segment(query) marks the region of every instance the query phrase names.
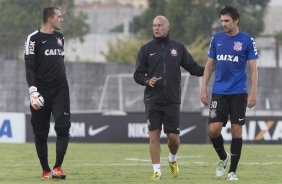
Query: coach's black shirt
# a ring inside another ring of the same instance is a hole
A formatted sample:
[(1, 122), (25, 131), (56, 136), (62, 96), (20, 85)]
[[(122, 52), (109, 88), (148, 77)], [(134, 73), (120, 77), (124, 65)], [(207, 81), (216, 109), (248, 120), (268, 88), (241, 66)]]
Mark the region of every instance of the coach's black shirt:
[[(134, 75), (134, 79), (138, 84), (146, 86), (144, 96), (144, 103), (181, 103), (181, 89), (180, 85), (181, 81), (181, 72), (180, 67), (182, 67), (186, 70), (192, 75), (198, 76), (202, 76), (204, 72), (204, 67), (197, 64), (184, 46), (184, 45), (176, 41), (171, 39), (168, 35), (166, 38), (155, 38), (151, 41), (143, 45), (139, 51)], [(162, 77), (162, 79), (157, 82), (153, 88), (147, 85), (148, 80), (153, 77)]]
[(24, 57), (25, 59), (26, 75), (26, 79), (29, 87), (34, 86), (43, 88), (46, 87), (54, 87), (62, 82), (66, 82), (66, 75), (64, 61), (64, 38), (62, 34), (56, 31), (52, 34), (48, 34), (40, 32), (40, 30), (36, 30), (36, 31), (32, 33), (27, 37), (25, 45), (25, 53)]

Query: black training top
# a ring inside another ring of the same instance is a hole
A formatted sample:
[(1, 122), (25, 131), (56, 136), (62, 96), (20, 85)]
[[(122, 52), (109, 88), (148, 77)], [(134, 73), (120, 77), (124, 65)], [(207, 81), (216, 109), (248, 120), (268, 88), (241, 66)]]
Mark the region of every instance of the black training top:
[[(180, 67), (182, 67), (186, 70), (192, 75), (198, 76), (202, 76), (204, 72), (204, 67), (197, 64), (184, 46), (184, 45), (176, 41), (171, 39), (168, 35), (166, 38), (155, 38), (151, 41), (143, 45), (139, 51), (137, 60), (136, 65), (136, 69), (134, 75), (134, 79), (138, 84), (146, 86), (144, 96), (144, 103), (180, 103), (181, 92), (180, 88), (181, 78), (181, 72)], [(154, 87), (148, 86), (148, 80), (153, 77), (162, 77), (162, 79), (158, 81)]]
[(34, 86), (43, 88), (46, 87), (55, 87), (60, 83), (66, 81), (66, 74), (64, 62), (64, 38), (62, 34), (56, 31), (52, 34), (48, 34), (40, 32), (40, 30), (36, 30), (36, 31), (32, 33), (27, 37), (25, 45), (25, 54), (24, 54), (26, 73), (26, 79), (29, 87)]

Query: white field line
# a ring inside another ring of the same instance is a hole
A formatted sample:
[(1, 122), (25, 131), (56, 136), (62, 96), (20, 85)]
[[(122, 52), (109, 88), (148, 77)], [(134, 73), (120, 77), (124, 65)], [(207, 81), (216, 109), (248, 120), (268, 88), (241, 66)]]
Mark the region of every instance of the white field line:
[[(239, 162), (240, 165), (282, 165), (282, 162)], [(216, 161), (215, 163), (204, 162), (200, 161), (193, 161), (188, 163), (187, 161), (183, 162), (179, 161), (179, 164), (184, 165), (191, 165), (191, 163), (197, 165), (216, 165)], [(151, 160), (145, 159), (141, 159), (134, 157), (130, 158), (125, 158), (125, 160), (130, 161), (134, 161), (138, 162), (136, 165), (140, 164), (140, 162), (151, 162)], [(184, 158), (199, 158), (204, 157), (201, 155), (198, 155), (194, 156), (180, 156), (176, 157), (179, 159)], [(161, 160), (167, 160), (167, 157), (161, 157)], [(280, 158), (280, 155), (279, 156)]]
[[(133, 163), (73, 163), (70, 165), (77, 167), (91, 167), (96, 166), (94, 167), (100, 166), (100, 167), (119, 166), (144, 166), (151, 165), (151, 163), (149, 162), (140, 163), (140, 161)], [(239, 163), (239, 165), (257, 165), (261, 166), (274, 165), (282, 165), (282, 162), (257, 162), (249, 163), (243, 162), (245, 163)], [(216, 165), (216, 163), (200, 162), (181, 162), (180, 160), (179, 165), (187, 165), (212, 166)], [(25, 166), (28, 164), (26, 163), (19, 163), (15, 164), (12, 165), (16, 166)], [(5, 165), (11, 165), (8, 163), (1, 165), (5, 167)], [(34, 165), (34, 163), (33, 163), (29, 165)]]
[[(151, 160), (147, 159), (141, 159), (133, 157), (131, 158), (125, 158), (125, 160), (131, 161), (146, 162), (151, 162)], [(200, 155), (196, 155), (198, 156), (177, 156), (177, 158), (199, 158), (203, 156)], [(161, 157), (161, 160), (166, 160), (169, 158), (165, 157)]]
[[(126, 166), (147, 165), (151, 165), (151, 161), (152, 160), (148, 159), (133, 157), (128, 157), (123, 159), (128, 162), (110, 163), (73, 163), (70, 165), (74, 165), (79, 167), (98, 166)], [(189, 156), (179, 156), (177, 157), (180, 165), (197, 165), (201, 166), (205, 165), (207, 166), (212, 165), (216, 165), (216, 162), (205, 162), (201, 161), (202, 155), (193, 155)], [(38, 164), (37, 162), (33, 161), (23, 161), (19, 163), (15, 163), (15, 162), (11, 160), (9, 161), (5, 160), (7, 161), (0, 160), (0, 165), (6, 166), (9, 165), (21, 166), (29, 164), (31, 165)], [(257, 165), (261, 166), (272, 165), (282, 165), (282, 163), (279, 159), (280, 162), (275, 161), (269, 162), (239, 162), (239, 165)], [(195, 161), (188, 161), (184, 159), (186, 158), (199, 158), (199, 160)], [(167, 162), (168, 157), (161, 157), (161, 161), (162, 163)], [(282, 157), (282, 155), (278, 155), (278, 157)]]

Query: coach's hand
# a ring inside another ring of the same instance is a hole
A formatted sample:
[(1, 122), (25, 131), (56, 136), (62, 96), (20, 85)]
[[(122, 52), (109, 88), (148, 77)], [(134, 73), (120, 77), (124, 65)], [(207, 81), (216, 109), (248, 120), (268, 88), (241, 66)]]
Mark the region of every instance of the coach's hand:
[(159, 80), (163, 78), (161, 77), (153, 77), (148, 81), (148, 85), (151, 87), (154, 87), (157, 81), (159, 81)]
[(37, 110), (42, 108), (44, 105), (44, 100), (43, 98), (37, 90), (38, 89), (34, 86), (31, 86), (29, 89), (30, 101), (31, 105), (33, 108), (33, 109)]

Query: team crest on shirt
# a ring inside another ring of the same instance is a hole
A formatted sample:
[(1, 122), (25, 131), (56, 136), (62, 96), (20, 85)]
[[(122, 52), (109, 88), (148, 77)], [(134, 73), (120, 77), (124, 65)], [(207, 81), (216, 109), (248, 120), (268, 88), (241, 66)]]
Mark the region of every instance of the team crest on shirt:
[(210, 118), (215, 118), (216, 116), (216, 109), (211, 109), (210, 112), (210, 116), (209, 114)]
[(63, 43), (61, 38), (57, 38), (57, 43), (59, 46), (63, 46)]
[(171, 49), (170, 49), (172, 57), (173, 56), (177, 56), (178, 55), (177, 50), (178, 49), (173, 49), (175, 48)]
[(243, 43), (242, 43), (238, 41), (239, 42), (234, 42), (234, 48), (233, 46), (234, 50), (239, 51), (243, 50), (242, 49), (242, 47)]

